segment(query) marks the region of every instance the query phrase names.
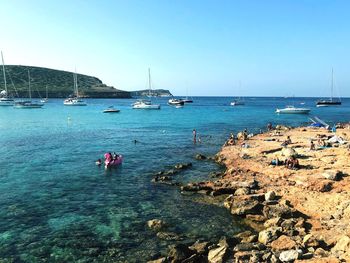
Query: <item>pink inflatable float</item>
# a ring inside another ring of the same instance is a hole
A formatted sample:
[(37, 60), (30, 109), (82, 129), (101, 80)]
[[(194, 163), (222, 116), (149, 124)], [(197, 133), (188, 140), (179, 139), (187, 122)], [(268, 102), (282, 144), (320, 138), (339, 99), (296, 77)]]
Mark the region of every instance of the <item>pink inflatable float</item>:
[(112, 154), (108, 153), (106, 153), (104, 154), (105, 160), (105, 166), (106, 170), (108, 168), (116, 167), (122, 164), (123, 158), (123, 156), (121, 155), (117, 155), (113, 160), (113, 158)]

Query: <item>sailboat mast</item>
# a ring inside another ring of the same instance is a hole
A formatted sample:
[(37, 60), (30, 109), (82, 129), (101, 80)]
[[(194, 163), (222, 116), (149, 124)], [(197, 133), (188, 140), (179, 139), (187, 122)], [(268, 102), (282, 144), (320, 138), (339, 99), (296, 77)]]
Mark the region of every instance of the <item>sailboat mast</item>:
[(149, 96), (151, 96), (151, 77), (150, 68), (148, 68), (148, 73), (149, 81), (148, 85), (149, 83)]
[(333, 66), (332, 69), (332, 76), (331, 91), (331, 101), (333, 101), (333, 96), (334, 82), (334, 75)]
[(28, 80), (29, 92), (29, 97), (31, 101), (31, 92), (30, 79), (30, 72), (28, 68), (28, 78), (29, 82)]
[(75, 72), (75, 82), (76, 92), (76, 96), (79, 97), (78, 90), (77, 78), (77, 74)]
[(7, 87), (6, 76), (4, 63), (3, 54), (1, 50), (2, 64), (3, 70), (4, 82), (6, 94), (6, 96), (8, 96), (7, 91)]

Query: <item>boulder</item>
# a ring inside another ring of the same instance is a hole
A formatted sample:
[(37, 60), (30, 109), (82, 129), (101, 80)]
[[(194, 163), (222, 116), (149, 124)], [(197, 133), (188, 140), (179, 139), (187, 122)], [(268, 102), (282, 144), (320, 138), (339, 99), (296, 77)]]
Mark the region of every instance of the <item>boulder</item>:
[(180, 236), (173, 232), (159, 232), (156, 234), (158, 238), (166, 240), (179, 240), (181, 239)]
[(283, 221), (284, 220), (280, 217), (277, 217), (269, 219), (264, 222), (264, 227), (267, 228), (272, 227), (276, 227), (280, 226)]
[(341, 258), (344, 256), (348, 256), (350, 260), (350, 237), (346, 235), (344, 235), (337, 241), (336, 245), (332, 248), (331, 252), (337, 256)]
[(204, 155), (202, 154), (201, 154), (196, 154), (195, 157), (195, 159), (200, 160), (204, 160), (208, 158)]
[(333, 182), (329, 180), (318, 180), (316, 181), (310, 181), (307, 186), (307, 189), (310, 190), (320, 192), (328, 192), (332, 190), (333, 186)]
[(244, 231), (244, 232), (237, 234), (235, 237), (239, 238), (241, 241), (241, 243), (249, 243), (256, 242), (258, 239), (257, 235), (252, 233), (251, 231)]
[(304, 247), (317, 247), (321, 244), (320, 243), (316, 237), (311, 234), (306, 234), (308, 235), (305, 235), (303, 239), (303, 243), (302, 243)]
[(238, 188), (234, 193), (235, 196), (239, 196), (246, 195), (250, 194), (250, 189), (248, 188)]
[(281, 235), (280, 237), (275, 240), (271, 243), (271, 247), (272, 249), (280, 251), (281, 250), (290, 250), (295, 248), (296, 246), (296, 242), (289, 237), (285, 235)]
[(272, 201), (276, 199), (276, 193), (274, 191), (270, 191), (266, 193), (265, 194), (265, 200), (268, 201)]
[(211, 263), (221, 263), (225, 261), (225, 257), (227, 256), (227, 252), (228, 248), (227, 246), (219, 246), (219, 247), (211, 249), (208, 254), (208, 262)]
[(322, 175), (324, 178), (329, 180), (336, 181), (340, 180), (342, 177), (342, 173), (338, 171), (325, 171)]
[(180, 170), (189, 169), (187, 168), (192, 167), (192, 163), (182, 163), (184, 164), (179, 163), (180, 164), (176, 164), (174, 167), (175, 169)]
[(296, 149), (285, 147), (283, 149), (282, 147), (281, 154), (281, 155), (287, 158), (293, 157), (297, 157), (298, 154), (297, 153), (295, 150)]
[(238, 251), (243, 251), (260, 250), (265, 250), (266, 248), (266, 246), (260, 243), (254, 242), (256, 243), (241, 243), (236, 245), (233, 250), (237, 252)]
[(153, 230), (158, 231), (164, 227), (166, 225), (165, 222), (159, 219), (154, 219), (147, 221), (147, 225), (149, 228)]
[(234, 201), (231, 206), (231, 214), (237, 215), (256, 214), (260, 213), (262, 208), (262, 206), (258, 201), (254, 200), (251, 200), (247, 199), (249, 200)]
[(155, 260), (147, 261), (147, 263), (165, 263), (166, 262), (166, 258), (164, 257), (160, 258)]
[(282, 229), (279, 227), (271, 227), (259, 232), (258, 241), (263, 244), (266, 245), (271, 242), (277, 239), (281, 233)]
[(317, 248), (314, 253), (316, 255), (314, 256), (322, 257), (326, 257), (328, 256), (328, 252), (321, 248)]
[(301, 254), (301, 251), (297, 250), (288, 250), (280, 253), (279, 259), (283, 262), (293, 262), (299, 258)]
[(188, 248), (192, 250), (193, 251), (194, 251), (199, 254), (204, 254), (208, 252), (208, 248), (210, 245), (210, 243), (208, 242), (202, 242), (196, 241), (196, 242)]
[(296, 210), (285, 204), (281, 203), (278, 203), (280, 204), (264, 206), (263, 211), (263, 215), (267, 218), (275, 218), (277, 217), (288, 218), (292, 217)]
[(169, 251), (167, 258), (167, 262), (178, 263), (179, 261), (179, 263), (188, 258), (193, 254), (194, 254), (192, 250), (189, 249), (186, 245), (182, 244), (176, 244), (178, 245), (173, 245), (168, 248), (170, 248)]

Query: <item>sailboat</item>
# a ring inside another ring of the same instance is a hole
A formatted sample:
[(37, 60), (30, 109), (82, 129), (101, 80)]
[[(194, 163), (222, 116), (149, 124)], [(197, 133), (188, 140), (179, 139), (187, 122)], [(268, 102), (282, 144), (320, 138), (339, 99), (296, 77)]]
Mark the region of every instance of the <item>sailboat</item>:
[(42, 107), (44, 104), (38, 102), (32, 101), (30, 79), (30, 72), (28, 69), (28, 82), (29, 96), (29, 100), (26, 100), (15, 102), (14, 105), (15, 108), (42, 108)]
[(334, 80), (334, 75), (333, 68), (332, 69), (332, 74), (331, 91), (331, 95), (330, 99), (326, 99), (317, 101), (316, 105), (317, 107), (321, 107), (334, 106), (341, 105), (341, 103), (340, 99), (336, 100), (333, 99)]
[(64, 105), (69, 106), (86, 106), (87, 104), (86, 102), (79, 97), (78, 88), (77, 80), (77, 76), (76, 71), (74, 74), (73, 72), (74, 88), (74, 97), (70, 97), (64, 100)]
[[(245, 105), (244, 99), (243, 101), (240, 97), (239, 97), (235, 99), (229, 104), (232, 106), (236, 106)], [(239, 82), (239, 87), (241, 90), (241, 82)]]
[(43, 103), (47, 103), (48, 101), (48, 89), (46, 84), (46, 98), (41, 99), (42, 104)]
[(188, 97), (188, 88), (186, 92), (186, 97), (181, 99), (181, 101), (183, 101), (185, 103), (193, 103), (193, 99)]
[(13, 106), (15, 102), (10, 96), (9, 98), (8, 92), (6, 78), (6, 74), (5, 69), (3, 55), (1, 50), (2, 64), (3, 71), (4, 83), (4, 90), (0, 92), (0, 106)]
[[(135, 109), (160, 109), (160, 105), (158, 104), (153, 104), (151, 100), (142, 99), (140, 99), (135, 102), (135, 103), (132, 104), (132, 108)], [(148, 76), (149, 92), (149, 96), (151, 96), (151, 76), (150, 69), (148, 69)]]

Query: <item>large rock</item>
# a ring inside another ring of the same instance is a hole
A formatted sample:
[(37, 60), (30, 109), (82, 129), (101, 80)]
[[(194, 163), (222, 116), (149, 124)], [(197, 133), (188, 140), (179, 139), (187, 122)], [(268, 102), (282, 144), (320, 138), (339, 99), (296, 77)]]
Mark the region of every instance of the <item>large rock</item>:
[(288, 251), (284, 251), (280, 253), (279, 259), (283, 262), (293, 262), (299, 258), (301, 254), (301, 252), (297, 250), (286, 250)]
[[(255, 214), (260, 214), (262, 210), (263, 205), (262, 207), (261, 201), (265, 198), (263, 194), (255, 194), (251, 195), (235, 196), (230, 196), (226, 199), (224, 203), (225, 207), (229, 207), (232, 214), (238, 215)], [(231, 204), (228, 203), (231, 201)]]
[(264, 207), (263, 210), (263, 215), (267, 218), (273, 218), (277, 217), (288, 218), (292, 217), (293, 215), (296, 211), (295, 209), (285, 204), (281, 203), (274, 205), (269, 205)]
[(263, 244), (266, 245), (271, 242), (277, 239), (281, 233), (282, 229), (279, 227), (271, 227), (259, 232), (258, 241)]
[(331, 252), (337, 256), (341, 258), (349, 259), (350, 261), (350, 237), (345, 235), (344, 235), (337, 241), (336, 245), (332, 248)]
[(295, 248), (296, 246), (296, 242), (289, 237), (285, 235), (281, 235), (278, 239), (274, 240), (271, 244), (272, 249), (277, 250), (290, 250)]
[(178, 245), (173, 245), (168, 248), (170, 248), (167, 259), (170, 262), (175, 263), (179, 263), (188, 258), (193, 254), (194, 254), (192, 250), (189, 249), (186, 245), (182, 244), (176, 244)]
[(304, 236), (303, 241), (303, 246), (306, 247), (317, 247), (321, 244), (320, 243), (317, 238), (313, 235), (312, 234), (308, 234)]
[(277, 217), (269, 219), (264, 222), (264, 227), (267, 228), (272, 227), (276, 227), (281, 226), (281, 224), (283, 221), (284, 220), (280, 217)]
[(226, 255), (227, 257), (227, 253), (228, 247), (226, 246), (219, 246), (219, 247), (211, 249), (208, 254), (208, 262), (211, 263), (220, 263), (224, 262)]
[(159, 219), (153, 219), (148, 221), (147, 222), (147, 226), (151, 229), (157, 231), (162, 229), (166, 225), (165, 222)]
[(332, 190), (333, 186), (333, 182), (329, 180), (318, 180), (316, 181), (310, 181), (307, 186), (307, 189), (310, 190), (320, 192), (328, 192)]
[(329, 180), (336, 181), (340, 180), (342, 177), (342, 173), (338, 171), (325, 171), (322, 175), (324, 178)]
[(283, 149), (282, 147), (281, 154), (281, 155), (287, 158), (293, 157), (297, 157), (297, 152), (292, 148), (284, 147)]
[(196, 241), (194, 244), (189, 247), (192, 250), (199, 254), (204, 254), (208, 252), (208, 248), (210, 245), (210, 243), (208, 242), (202, 242)]
[(265, 201), (272, 201), (276, 199), (276, 193), (274, 191), (270, 191), (266, 193), (265, 194)]

